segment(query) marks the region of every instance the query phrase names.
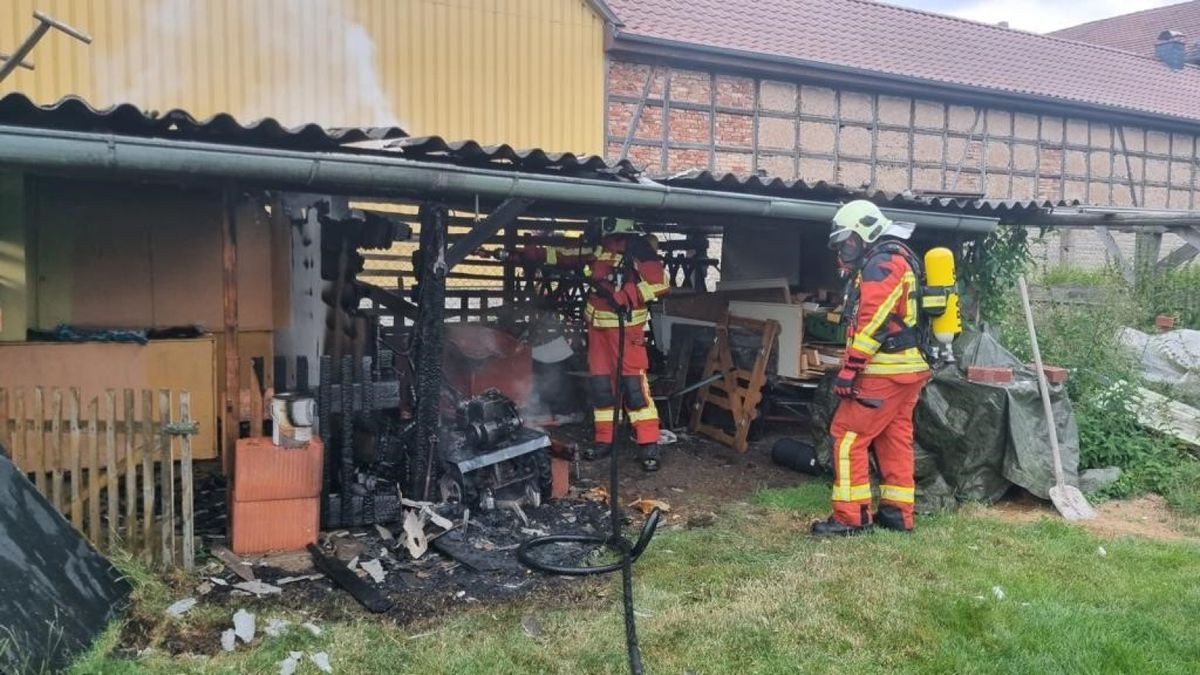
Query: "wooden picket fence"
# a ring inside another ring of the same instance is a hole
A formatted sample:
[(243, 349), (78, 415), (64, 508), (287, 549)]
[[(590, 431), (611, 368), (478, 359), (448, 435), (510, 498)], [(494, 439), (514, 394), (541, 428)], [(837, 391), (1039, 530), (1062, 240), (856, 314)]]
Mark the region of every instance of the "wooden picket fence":
[(0, 441), (9, 449), (12, 459), (45, 497), (100, 550), (113, 551), (122, 547), (150, 562), (192, 570), (194, 559), (194, 507), (191, 435), (197, 431), (190, 414), (190, 397), (187, 391), (147, 390), (107, 390), (84, 405), (79, 388), (32, 388), (0, 388)]

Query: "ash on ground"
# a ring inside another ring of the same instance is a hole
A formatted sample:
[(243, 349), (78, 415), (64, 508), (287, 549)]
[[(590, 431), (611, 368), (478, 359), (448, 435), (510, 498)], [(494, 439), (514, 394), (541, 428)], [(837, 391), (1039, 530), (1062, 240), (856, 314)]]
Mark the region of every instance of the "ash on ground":
[[(447, 532), (427, 523), (425, 530), (430, 540), (427, 552), (414, 560), (405, 544), (401, 523), (322, 533), (321, 549), (340, 560), (395, 603), (388, 615), (400, 622), (426, 617), (469, 603), (513, 600), (554, 585), (576, 583), (579, 578), (548, 575), (530, 570), (517, 559), (517, 550), (524, 541), (548, 534), (603, 534), (611, 528), (608, 504), (579, 498), (550, 502), (534, 508), (471, 511), (464, 526), (464, 509), (458, 504), (438, 504), (429, 508), (455, 525)], [(259, 595), (259, 602), (307, 609), (330, 594), (349, 595), (313, 568), (310, 554), (302, 552), (247, 559), (257, 580), (280, 590)], [(571, 544), (540, 548), (538, 558), (559, 565), (587, 565), (608, 562), (603, 547)], [(252, 593), (236, 587), (244, 581), (223, 567), (220, 575), (228, 584), (210, 584), (207, 601), (231, 605), (253, 600)]]

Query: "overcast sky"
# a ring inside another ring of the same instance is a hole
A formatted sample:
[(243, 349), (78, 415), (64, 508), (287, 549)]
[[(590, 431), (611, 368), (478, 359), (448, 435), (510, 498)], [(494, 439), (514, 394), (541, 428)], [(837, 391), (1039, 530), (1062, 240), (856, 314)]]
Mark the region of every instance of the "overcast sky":
[(1181, 0), (883, 0), (889, 3), (923, 9), (989, 23), (1008, 21), (1011, 27), (1036, 32), (1046, 32), (1098, 19), (1176, 3)]

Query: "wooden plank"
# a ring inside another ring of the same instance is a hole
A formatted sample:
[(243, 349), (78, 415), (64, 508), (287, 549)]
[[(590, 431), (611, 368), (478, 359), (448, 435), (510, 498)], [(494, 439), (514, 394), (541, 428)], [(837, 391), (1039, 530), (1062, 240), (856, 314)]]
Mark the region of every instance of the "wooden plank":
[(36, 489), (44, 496), (49, 494), (45, 472), (46, 464), (44, 455), (45, 451), (44, 389), (40, 386), (35, 386), (33, 390), (33, 396), (31, 416), (32, 420), (30, 442), (28, 446), (30, 469), (34, 472)]
[(125, 537), (127, 546), (131, 549), (135, 546), (138, 534), (137, 521), (137, 507), (138, 501), (137, 478), (138, 468), (136, 438), (135, 407), (135, 395), (133, 389), (124, 389), (123, 394), (123, 429), (124, 433), (123, 444), (124, 460), (123, 464), (125, 475), (124, 487), (125, 497)]
[(0, 442), (11, 454), (11, 446), (9, 426), (10, 425), (9, 402), (9, 392), (7, 388), (0, 387)]
[(162, 543), (161, 551), (163, 564), (169, 566), (174, 564), (175, 533), (174, 528), (174, 464), (172, 455), (171, 438), (167, 431), (171, 421), (171, 392), (165, 389), (159, 391), (159, 411), (160, 427), (159, 431), (161, 488), (162, 492), (162, 527), (161, 531)]
[[(222, 438), (221, 449), (224, 471), (227, 476), (232, 476), (233, 459), (239, 432), (238, 416), (241, 391), (238, 336), (239, 325), (238, 306), (237, 204), (239, 195), (231, 184), (223, 190), (224, 215), (222, 222), (222, 296), (223, 310), (225, 389), (222, 400)], [(334, 297), (340, 300), (342, 289), (340, 285), (336, 288)], [(344, 275), (337, 280), (339, 284), (344, 283)]]
[(142, 390), (141, 418), (139, 428), (141, 433), (142, 487), (142, 536), (141, 543), (144, 560), (151, 560), (153, 556), (153, 527), (155, 519), (155, 483), (154, 458), (157, 438), (154, 432), (154, 413), (152, 391)]
[(100, 493), (99, 466), (100, 443), (98, 432), (99, 406), (97, 398), (93, 398), (88, 405), (88, 412), (85, 430), (87, 463), (87, 495), (88, 505), (87, 528), (88, 536), (94, 545), (99, 547), (101, 539)]
[(65, 511), (64, 480), (63, 472), (65, 464), (65, 454), (63, 450), (64, 437), (63, 432), (63, 398), (61, 388), (54, 387), (51, 394), (50, 446), (53, 450), (50, 454), (52, 471), (51, 478), (51, 500), (57, 510), (61, 513)]
[(24, 389), (18, 388), (15, 392), (15, 398), (14, 421), (10, 451), (12, 460), (20, 471), (27, 472), (26, 454), (25, 450), (26, 442), (26, 430)]
[(79, 532), (83, 532), (83, 512), (82, 508), (83, 486), (81, 451), (82, 447), (81, 428), (80, 422), (82, 414), (81, 393), (78, 388), (72, 387), (69, 391), (69, 407), (67, 424), (69, 437), (69, 456), (70, 466), (69, 473), (71, 506), (70, 508), (72, 524)]
[(123, 465), (125, 469), (125, 538), (126, 546), (131, 549), (137, 543), (138, 531), (138, 470), (137, 445), (134, 440), (137, 436), (137, 432), (133, 409), (133, 389), (126, 389), (124, 394), (125, 404), (125, 461)]
[[(192, 454), (190, 434), (186, 434), (181, 437), (180, 470), (181, 485), (182, 537), (182, 553), (184, 570), (191, 572), (193, 568), (195, 554), (194, 549), (194, 531)], [(191, 422), (190, 411), (190, 394), (186, 390), (179, 393), (180, 409), (180, 424), (187, 424)]]
[(31, 425), (28, 448), (29, 452), (29, 468), (34, 474), (34, 484), (39, 492), (43, 495), (49, 495), (49, 489), (46, 483), (46, 392), (40, 387), (34, 387), (34, 404), (31, 411)]
[(120, 478), (117, 457), (116, 424), (116, 390), (108, 389), (105, 393), (104, 413), (105, 417), (105, 472), (106, 476), (105, 485), (108, 524), (107, 533), (107, 542), (110, 550), (116, 550), (119, 544), (119, 492)]

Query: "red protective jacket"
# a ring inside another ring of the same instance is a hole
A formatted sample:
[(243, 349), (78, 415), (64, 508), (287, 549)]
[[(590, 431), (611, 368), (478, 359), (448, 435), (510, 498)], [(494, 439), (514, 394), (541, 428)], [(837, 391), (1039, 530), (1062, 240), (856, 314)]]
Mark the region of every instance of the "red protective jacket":
[[(582, 244), (578, 247), (532, 247), (522, 250), (522, 260), (563, 267), (587, 268), (590, 278), (603, 286), (613, 294), (618, 303), (630, 309), (631, 314), (626, 323), (631, 327), (643, 324), (648, 320), (647, 304), (666, 294), (670, 287), (664, 264), (656, 253), (655, 239), (648, 235), (611, 235), (603, 237), (594, 247)], [(617, 313), (601, 293), (591, 291), (588, 296), (586, 314), (590, 325), (597, 328), (616, 328), (618, 324)], [(623, 288), (614, 288), (614, 270), (621, 266), (628, 250), (627, 268)]]
[(847, 364), (862, 367), (862, 374), (891, 376), (927, 372), (929, 368), (920, 347), (915, 341), (915, 330), (919, 321), (919, 281), (907, 258), (912, 253), (897, 242), (884, 242), (868, 252), (862, 269), (856, 275), (851, 296), (846, 355)]

